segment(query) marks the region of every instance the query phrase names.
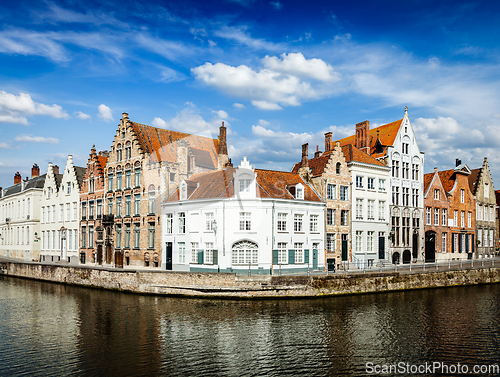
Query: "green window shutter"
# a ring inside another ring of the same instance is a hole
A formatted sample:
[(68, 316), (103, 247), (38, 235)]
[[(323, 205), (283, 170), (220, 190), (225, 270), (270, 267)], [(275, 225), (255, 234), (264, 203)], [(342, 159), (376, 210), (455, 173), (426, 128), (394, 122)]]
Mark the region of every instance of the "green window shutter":
[(305, 249), (304, 252), (304, 263), (308, 264), (309, 262), (309, 249)]
[(274, 265), (278, 265), (278, 250), (274, 250), (272, 251), (273, 253), (273, 263)]
[(198, 258), (197, 263), (199, 264), (203, 264), (204, 260), (204, 250), (202, 249), (198, 249)]
[(218, 265), (218, 250), (213, 250), (213, 263), (214, 265)]
[(292, 249), (287, 250), (289, 251), (289, 259), (288, 263), (291, 264), (295, 264), (295, 251), (296, 250)]

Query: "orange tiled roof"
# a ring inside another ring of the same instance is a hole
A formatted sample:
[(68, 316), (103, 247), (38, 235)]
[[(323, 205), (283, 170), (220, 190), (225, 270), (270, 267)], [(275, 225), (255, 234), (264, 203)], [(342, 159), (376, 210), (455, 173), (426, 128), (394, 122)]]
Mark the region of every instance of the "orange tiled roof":
[[(377, 135), (383, 146), (393, 146), (396, 137), (400, 127), (403, 119), (399, 120), (395, 121), (369, 130), (369, 139), (370, 153), (374, 158), (383, 157), (386, 153), (386, 148), (384, 147), (383, 151), (379, 153), (376, 153), (376, 147)], [(351, 136), (338, 140), (341, 146), (344, 146), (350, 144), (355, 146), (355, 135), (351, 135)]]
[(208, 152), (213, 166), (218, 166), (218, 159), (217, 155), (218, 147), (218, 139), (214, 139), (185, 133), (158, 128), (130, 121), (130, 123), (138, 139), (140, 145), (144, 152), (149, 154), (158, 161), (162, 161), (177, 162), (177, 145), (175, 142), (183, 139), (187, 141), (190, 148), (194, 148)]
[(480, 173), (481, 173), (482, 168), (476, 168), (478, 169), (473, 169), (472, 168), (471, 173), (468, 178), (469, 186), (471, 192), (474, 196), (476, 193), (476, 189), (478, 182)]
[(430, 185), (435, 174), (435, 172), (431, 172), (433, 173), (424, 174), (424, 191), (423, 189), (424, 195), (425, 195), (429, 186)]
[[(314, 177), (322, 175), (325, 169), (330, 157), (331, 153), (323, 153), (321, 156), (313, 158), (309, 160), (308, 161), (309, 168), (311, 172), (313, 177)], [(295, 164), (292, 170), (292, 173), (297, 173), (300, 168), (300, 162)]]
[(352, 161), (364, 163), (381, 166), (386, 166), (371, 156), (363, 152), (350, 143), (346, 145), (342, 146), (342, 151), (347, 163)]
[(438, 173), (440, 179), (444, 189), (447, 193), (451, 191), (452, 190), (455, 183), (455, 173), (456, 173), (454, 169), (448, 169), (450, 170), (440, 171)]
[(103, 172), (105, 168), (107, 163), (108, 157), (104, 156), (99, 156), (97, 157), (98, 161), (99, 164), (103, 170)]
[[(289, 187), (301, 183), (304, 187), (304, 200), (308, 201), (321, 202), (319, 196), (304, 181), (297, 173), (255, 169), (257, 177), (257, 198), (293, 199), (293, 197), (287, 189)], [(199, 185), (189, 197), (189, 200), (193, 200), (217, 198), (227, 198), (234, 197), (234, 192), (233, 179), (236, 168), (227, 168), (227, 169), (195, 174), (188, 180)], [(169, 197), (166, 202), (175, 202), (179, 200), (179, 189), (178, 189)], [(191, 190), (188, 189), (188, 195)]]

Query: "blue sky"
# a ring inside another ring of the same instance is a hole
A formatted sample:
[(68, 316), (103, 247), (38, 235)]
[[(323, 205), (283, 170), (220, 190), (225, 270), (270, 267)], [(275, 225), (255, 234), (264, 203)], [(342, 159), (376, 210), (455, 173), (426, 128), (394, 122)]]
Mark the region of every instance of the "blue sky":
[(408, 1), (404, 3), (393, 1), (263, 1), (257, 0), (160, 2), (94, 1), (2, 1), (0, 5), (0, 186), (11, 186), (16, 171), (27, 177), (35, 161), (45, 173), (49, 161), (63, 166), (68, 154), (73, 154), (76, 165), (85, 166), (92, 143), (99, 150), (109, 149), (122, 112), (128, 112), (131, 120), (155, 126), (216, 137), (220, 121), (226, 121), (230, 156), (235, 164), (245, 155), (257, 167), (289, 170), (294, 162), (300, 160), (301, 143), (308, 142), (311, 154), (317, 145), (324, 150), (324, 133), (332, 130), (335, 140), (354, 133), (354, 124), (369, 119), (372, 127), (402, 118), (406, 105), (421, 148), (426, 154), (426, 172), (454, 167), (455, 158), (460, 158), (472, 168), (480, 167), (484, 156), (488, 157), (494, 180), (500, 189), (500, 90), (499, 47), (500, 3), (487, 1)]

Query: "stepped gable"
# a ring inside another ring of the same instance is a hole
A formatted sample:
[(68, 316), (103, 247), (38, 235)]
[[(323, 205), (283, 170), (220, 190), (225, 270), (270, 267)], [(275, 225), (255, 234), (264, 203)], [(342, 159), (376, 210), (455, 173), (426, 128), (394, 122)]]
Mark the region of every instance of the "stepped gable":
[(177, 162), (177, 146), (176, 142), (180, 140), (186, 140), (190, 148), (199, 150), (204, 152), (202, 160), (202, 164), (206, 164), (210, 161), (213, 166), (218, 166), (218, 159), (217, 154), (219, 143), (218, 139), (213, 139), (205, 137), (174, 131), (154, 127), (131, 121), (129, 123), (136, 135), (139, 143), (143, 151), (151, 155), (158, 161)]
[[(320, 156), (308, 160), (309, 169), (310, 169), (312, 177), (316, 177), (322, 175), (328, 163), (331, 153), (330, 151), (324, 153)], [(292, 173), (298, 173), (301, 164), (300, 162), (295, 164), (292, 170)]]
[[(258, 198), (294, 199), (287, 188), (300, 183), (304, 186), (304, 200), (309, 201), (321, 202), (320, 198), (309, 185), (307, 185), (300, 175), (296, 173), (267, 170), (259, 169), (255, 169), (257, 184), (257, 188), (256, 192)], [(234, 188), (233, 181), (236, 168), (227, 168), (227, 169), (195, 174), (185, 181), (188, 185), (188, 200), (212, 199), (217, 198), (229, 198), (234, 197)], [(179, 189), (177, 189), (165, 202), (175, 202), (179, 200)]]
[(479, 182), (479, 180), (482, 168), (476, 168), (478, 169), (473, 169), (472, 168), (471, 173), (468, 178), (470, 190), (473, 195), (476, 195), (476, 188)]
[[(395, 121), (375, 128), (369, 130), (369, 141), (370, 153), (374, 158), (383, 157), (386, 153), (387, 146), (393, 146), (395, 140), (403, 119)], [(355, 145), (356, 140), (356, 135), (351, 135), (351, 136), (338, 140), (341, 146), (350, 145)], [(379, 139), (383, 149), (379, 152), (377, 152), (376, 147), (377, 137)]]

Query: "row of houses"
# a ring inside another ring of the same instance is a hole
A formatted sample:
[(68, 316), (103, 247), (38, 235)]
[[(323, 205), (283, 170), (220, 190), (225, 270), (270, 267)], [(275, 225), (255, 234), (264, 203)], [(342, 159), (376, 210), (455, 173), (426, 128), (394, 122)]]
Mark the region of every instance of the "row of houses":
[(498, 245), (498, 209), (495, 192), (486, 157), (481, 168), (472, 169), (458, 161), (453, 169), (424, 174), (424, 154), (420, 149), (406, 109), (403, 119), (371, 129), (368, 121), (358, 123), (351, 137), (335, 140), (331, 132), (325, 134), (324, 152), (318, 147), (311, 157), (308, 144), (302, 145), (302, 157), (289, 172), (255, 169), (246, 158), (234, 168), (227, 151), (226, 129), (222, 123), (217, 140), (158, 128), (131, 121), (124, 112), (109, 151), (98, 151), (92, 146), (86, 167), (74, 166), (71, 155), (63, 170), (50, 163), (44, 175), (35, 163), (28, 179), (16, 173), (13, 186), (0, 190), (0, 254), (29, 260), (186, 271), (207, 271), (269, 273), (276, 270), (335, 270), (348, 264), (363, 267), (387, 264), (486, 257), (494, 255)]

